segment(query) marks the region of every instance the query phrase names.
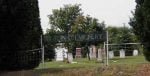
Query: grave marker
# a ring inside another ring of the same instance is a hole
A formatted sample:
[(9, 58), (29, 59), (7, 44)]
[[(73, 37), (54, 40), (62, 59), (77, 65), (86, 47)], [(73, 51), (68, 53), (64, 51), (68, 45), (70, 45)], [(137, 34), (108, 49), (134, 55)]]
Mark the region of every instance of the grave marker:
[(120, 58), (125, 58), (125, 53), (124, 49), (121, 49), (120, 52)]
[(81, 48), (76, 48), (76, 56), (74, 57), (78, 58), (81, 58)]
[(98, 59), (96, 60), (103, 62), (105, 57), (105, 53), (104, 49), (99, 48), (98, 51)]
[(138, 50), (134, 49), (136, 50), (133, 50), (133, 56), (137, 56), (138, 54)]
[(72, 53), (68, 53), (68, 62), (71, 63), (73, 62), (73, 57)]
[(110, 59), (114, 57), (114, 52), (113, 51), (109, 51), (109, 57)]

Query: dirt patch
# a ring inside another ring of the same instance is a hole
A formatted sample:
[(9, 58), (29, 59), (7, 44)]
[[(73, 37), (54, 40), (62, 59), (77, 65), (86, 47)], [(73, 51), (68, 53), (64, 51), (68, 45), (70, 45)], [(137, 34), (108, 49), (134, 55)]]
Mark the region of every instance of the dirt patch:
[(139, 66), (136, 72), (136, 76), (150, 76), (150, 64), (143, 64)]
[(127, 65), (123, 64), (125, 65), (115, 65), (103, 67), (99, 68), (98, 72), (100, 72), (96, 75), (101, 76), (134, 76), (135, 75), (135, 71), (136, 67), (131, 65), (129, 65), (131, 66)]

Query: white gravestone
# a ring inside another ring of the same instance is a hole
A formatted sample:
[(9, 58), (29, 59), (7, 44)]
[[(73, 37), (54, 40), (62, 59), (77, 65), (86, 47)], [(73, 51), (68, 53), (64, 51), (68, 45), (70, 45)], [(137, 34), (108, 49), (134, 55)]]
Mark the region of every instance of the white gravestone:
[(98, 59), (96, 60), (103, 62), (105, 57), (105, 50), (100, 48), (98, 50)]
[(68, 50), (69, 49), (63, 48), (63, 52), (64, 58), (67, 58), (67, 54)]
[(109, 57), (110, 59), (114, 57), (114, 52), (113, 51), (109, 51)]
[(94, 57), (92, 56), (93, 54), (93, 50), (90, 46), (89, 50), (89, 54), (90, 58)]
[(71, 63), (73, 62), (73, 57), (72, 53), (68, 53), (68, 62)]
[(56, 61), (63, 61), (65, 57), (66, 58), (67, 58), (67, 54), (68, 50), (65, 48), (63, 48), (59, 46), (58, 45), (56, 49), (55, 47), (55, 57)]
[(120, 52), (120, 58), (125, 58), (125, 53), (124, 49), (121, 49)]
[(102, 49), (100, 47), (98, 50), (98, 59), (96, 60), (101, 61), (102, 61)]
[(89, 47), (89, 55), (91, 59), (96, 58), (96, 46), (92, 45)]
[(138, 54), (138, 50), (134, 49), (136, 50), (133, 50), (133, 56), (137, 56)]
[(60, 47), (56, 47), (58, 48), (55, 48), (55, 57), (56, 61), (63, 61), (63, 51)]
[(95, 45), (92, 46), (93, 50), (93, 58), (96, 58), (96, 50), (97, 50)]

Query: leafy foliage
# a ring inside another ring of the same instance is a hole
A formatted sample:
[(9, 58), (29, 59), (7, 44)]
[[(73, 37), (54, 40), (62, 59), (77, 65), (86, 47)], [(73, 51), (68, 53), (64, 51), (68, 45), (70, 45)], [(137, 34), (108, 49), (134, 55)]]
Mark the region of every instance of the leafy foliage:
[[(109, 32), (109, 43), (111, 44), (115, 44), (130, 43), (134, 43), (138, 42), (138, 40), (136, 36), (134, 34), (131, 28), (125, 27), (109, 27), (107, 28)], [(127, 46), (124, 45), (120, 46), (122, 45), (118, 46), (116, 46), (117, 48), (114, 49), (118, 49), (125, 49), (126, 46), (127, 50), (132, 50), (136, 47), (132, 45), (125, 45)], [(112, 46), (111, 50), (112, 49), (114, 48), (112, 47), (116, 47), (115, 46)]]
[[(28, 69), (36, 67), (40, 62), (40, 52), (36, 50), (37, 51), (27, 51), (30, 50), (40, 48), (40, 36), (42, 33), (41, 27), (40, 24), (39, 14), (38, 1), (36, 0), (0, 0), (0, 24), (1, 22), (0, 30), (1, 36), (0, 43), (1, 41), (0, 52), (0, 69)], [(38, 56), (36, 59), (34, 58), (37, 56)]]
[(45, 60), (52, 61), (50, 60), (54, 59), (55, 55), (55, 49), (54, 51), (55, 45), (56, 43), (53, 42), (49, 40), (49, 37), (52, 36), (53, 38), (53, 35), (57, 33), (54, 29), (50, 29), (48, 30), (47, 31), (47, 32), (44, 36), (44, 43), (45, 47), (44, 45), (45, 56)]
[[(59, 9), (54, 9), (52, 13), (48, 16), (49, 20), (49, 22), (51, 25), (51, 29), (54, 29), (56, 32), (57, 33), (59, 32), (69, 34), (82, 34), (97, 33), (101, 33), (101, 34), (105, 32), (105, 23), (103, 22), (99, 23), (98, 19), (90, 17), (89, 15), (85, 16), (84, 16), (81, 7), (80, 9), (80, 4), (77, 4), (73, 5), (64, 5), (64, 7)], [(74, 53), (76, 47), (85, 47), (85, 49), (87, 49), (89, 48), (87, 46), (91, 44), (98, 44), (101, 42), (99, 41), (93, 41), (95, 40), (89, 41), (80, 41), (72, 40), (71, 42), (67, 43), (66, 42), (68, 49), (69, 47), (69, 52), (72, 52), (74, 56), (75, 51)], [(85, 52), (81, 52), (84, 53), (88, 53), (86, 52), (88, 50), (85, 50), (85, 51)], [(52, 36), (54, 35), (47, 34), (47, 35)], [(100, 41), (103, 42), (103, 40)], [(85, 55), (87, 54), (83, 54)]]
[(149, 27), (150, 23), (150, 1), (148, 0), (136, 0), (137, 5), (136, 6), (135, 12), (133, 14), (134, 17), (130, 19), (130, 20), (129, 24), (133, 27), (134, 31), (134, 32), (138, 37), (143, 44), (145, 49), (144, 52), (144, 54), (147, 60), (150, 61), (150, 50), (149, 52), (150, 46), (150, 42), (149, 38), (150, 40), (150, 34), (149, 36), (150, 32), (150, 25)]
[(52, 26), (56, 27), (63, 32), (67, 32), (71, 30), (69, 29), (73, 26), (71, 25), (74, 25), (74, 22), (77, 17), (77, 16), (83, 14), (79, 11), (81, 11), (80, 7), (81, 6), (77, 4), (75, 5), (64, 5), (64, 8), (56, 9), (53, 10), (53, 14), (49, 15), (48, 18), (49, 16), (49, 21)]

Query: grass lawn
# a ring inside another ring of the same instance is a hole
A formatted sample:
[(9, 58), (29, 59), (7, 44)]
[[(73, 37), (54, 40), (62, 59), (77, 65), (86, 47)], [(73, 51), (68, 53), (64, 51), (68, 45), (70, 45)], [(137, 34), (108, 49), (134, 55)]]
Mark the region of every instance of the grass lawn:
[(103, 63), (100, 63), (95, 60), (93, 60), (89, 61), (89, 60), (85, 58), (77, 59), (73, 60), (78, 63), (70, 64), (63, 62), (58, 62), (54, 61), (50, 62), (46, 62), (44, 65), (44, 69), (43, 70), (43, 66), (41, 63), (39, 67), (34, 70), (42, 75), (40, 76), (131, 76), (135, 75), (138, 68), (144, 64), (144, 65), (148, 63), (144, 58), (144, 56), (127, 56), (127, 57), (122, 59), (118, 57), (112, 58), (114, 59), (109, 59), (109, 66), (105, 67)]
[(144, 58), (144, 56), (127, 56), (127, 57), (122, 59), (118, 57), (112, 58), (114, 59), (109, 59), (109, 66), (106, 66), (102, 63), (98, 62), (95, 60), (93, 60), (89, 61), (89, 60), (85, 58), (77, 59), (76, 59), (73, 61), (78, 63), (71, 64), (63, 62), (58, 62), (54, 61), (50, 62), (45, 62), (44, 65), (42, 64), (39, 65), (39, 67), (33, 70), (26, 70), (15, 72), (5, 73), (7, 74), (1, 75), (0, 73), (0, 76), (149, 76), (150, 74), (150, 65)]
[[(141, 67), (144, 63), (144, 65), (148, 63), (144, 58), (144, 56), (126, 56), (126, 58), (122, 58), (116, 57), (112, 59), (109, 59), (109, 66), (105, 66), (105, 64), (103, 63), (98, 62), (95, 60), (90, 60), (90, 61), (86, 58), (76, 59), (73, 61), (78, 63), (70, 64), (63, 62), (58, 62), (54, 61), (50, 62), (46, 62), (44, 65), (42, 64), (41, 63), (39, 67), (34, 70), (42, 75), (40, 76), (131, 76), (135, 75), (138, 76), (137, 73), (137, 72), (140, 66)], [(40, 71), (41, 68), (44, 71)]]
[(116, 57), (114, 58), (109, 60), (109, 63), (112, 64), (136, 64), (145, 63), (149, 63), (145, 60), (144, 56), (140, 55), (141, 56), (126, 56), (126, 58), (122, 58)]
[(61, 62), (55, 61), (49, 62), (45, 62), (43, 66), (43, 64), (39, 64), (41, 65), (37, 68), (35, 69), (48, 68), (55, 68), (53, 69), (58, 68), (67, 68), (65, 69), (70, 68), (87, 68), (101, 66), (102, 64), (103, 63), (99, 63), (95, 60), (90, 60), (89, 62), (89, 60), (85, 58), (80, 58), (82, 59), (73, 59), (75, 60), (73, 61), (78, 63), (74, 63), (70, 64), (72, 63)]
[[(73, 61), (78, 63), (68, 64), (70, 63), (60, 62), (55, 61), (49, 62), (45, 62), (43, 66), (43, 64), (40, 64), (38, 68), (35, 69), (51, 68), (86, 68), (95, 67), (99, 67), (104, 65), (104, 63), (97, 62), (96, 60), (90, 60), (90, 61), (86, 58), (82, 58), (80, 59), (76, 59)], [(119, 65), (123, 64), (121, 65), (128, 64), (135, 64), (148, 63), (144, 58), (144, 56), (126, 56), (126, 58), (122, 58), (116, 57), (112, 59), (109, 59), (109, 65), (118, 65), (119, 63)]]

